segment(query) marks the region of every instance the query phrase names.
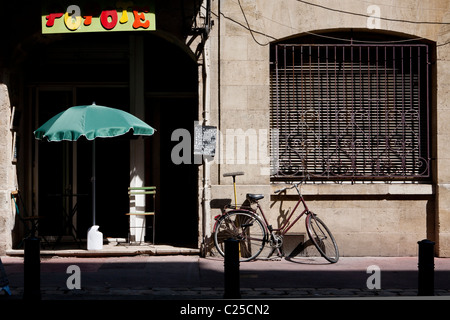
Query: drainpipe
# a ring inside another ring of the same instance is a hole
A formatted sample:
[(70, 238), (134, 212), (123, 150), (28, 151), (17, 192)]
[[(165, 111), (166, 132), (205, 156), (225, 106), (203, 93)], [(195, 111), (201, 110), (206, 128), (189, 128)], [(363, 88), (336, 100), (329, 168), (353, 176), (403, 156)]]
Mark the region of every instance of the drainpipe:
[[(206, 9), (206, 18), (205, 25), (207, 29), (205, 31), (205, 43), (203, 48), (204, 68), (203, 66), (204, 92), (204, 107), (203, 124), (208, 125), (210, 121), (210, 42), (208, 37), (211, 25), (210, 22), (210, 0), (206, 0), (207, 4)], [(203, 249), (205, 249), (207, 244), (208, 238), (211, 233), (211, 216), (210, 203), (211, 197), (210, 174), (210, 163), (208, 157), (203, 156), (204, 165), (203, 174)]]

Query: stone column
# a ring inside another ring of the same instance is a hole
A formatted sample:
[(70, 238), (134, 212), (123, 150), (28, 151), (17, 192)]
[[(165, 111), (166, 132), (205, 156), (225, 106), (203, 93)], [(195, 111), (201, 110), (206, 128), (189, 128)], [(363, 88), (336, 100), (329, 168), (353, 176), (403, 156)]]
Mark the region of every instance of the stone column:
[[(436, 92), (436, 113), (435, 117), (436, 129), (436, 146), (436, 186), (436, 252), (439, 257), (450, 257), (450, 106), (448, 103), (450, 96), (450, 84), (448, 80), (450, 77), (450, 44), (450, 27), (446, 25), (441, 27), (440, 33), (438, 37), (437, 55), (435, 71), (437, 76)], [(450, 18), (450, 14), (448, 12), (443, 18), (445, 22)], [(438, 45), (446, 43), (446, 45)]]
[(14, 227), (15, 217), (13, 209), (12, 211), (11, 199), (10, 195), (13, 188), (14, 178), (13, 171), (14, 167), (12, 163), (12, 133), (10, 129), (11, 123), (11, 109), (8, 91), (8, 87), (4, 84), (0, 84), (0, 168), (0, 255), (5, 254), (6, 250), (11, 249), (12, 243), (11, 231)]

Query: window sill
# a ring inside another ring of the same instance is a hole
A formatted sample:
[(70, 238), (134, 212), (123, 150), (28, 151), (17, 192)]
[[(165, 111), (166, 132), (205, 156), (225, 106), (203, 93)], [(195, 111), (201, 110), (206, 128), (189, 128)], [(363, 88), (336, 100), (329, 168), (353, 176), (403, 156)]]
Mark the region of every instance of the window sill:
[[(407, 184), (399, 183), (397, 184), (306, 184), (301, 187), (301, 191), (303, 195), (347, 195), (345, 196), (354, 195), (435, 195), (435, 187), (431, 184)], [(286, 186), (285, 184), (271, 184), (271, 194), (276, 196), (275, 191), (276, 190)], [(297, 191), (293, 188), (285, 191), (284, 195), (297, 195)]]

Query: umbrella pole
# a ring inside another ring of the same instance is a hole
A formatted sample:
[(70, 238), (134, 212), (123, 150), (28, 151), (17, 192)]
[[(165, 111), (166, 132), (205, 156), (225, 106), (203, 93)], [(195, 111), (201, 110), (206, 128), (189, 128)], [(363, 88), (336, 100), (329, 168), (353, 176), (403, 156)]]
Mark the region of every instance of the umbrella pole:
[(92, 159), (92, 204), (93, 226), (88, 230), (87, 245), (87, 250), (101, 250), (103, 246), (103, 237), (102, 233), (98, 231), (99, 226), (96, 225), (96, 171), (95, 173), (96, 165), (96, 151), (95, 140), (93, 140)]
[(93, 225), (96, 225), (96, 152), (95, 139), (93, 140), (92, 159), (92, 209), (93, 221)]

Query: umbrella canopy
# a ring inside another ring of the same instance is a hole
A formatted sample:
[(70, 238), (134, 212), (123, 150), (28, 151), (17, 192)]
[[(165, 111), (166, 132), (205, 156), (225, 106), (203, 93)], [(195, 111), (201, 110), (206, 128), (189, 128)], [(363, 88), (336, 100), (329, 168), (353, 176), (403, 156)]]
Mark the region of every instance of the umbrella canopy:
[(121, 110), (93, 104), (92, 105), (74, 106), (54, 116), (35, 131), (34, 135), (36, 139), (42, 139), (50, 141), (75, 141), (83, 136), (89, 140), (93, 140), (92, 180), (93, 214), (93, 224), (95, 225), (96, 208), (95, 179), (95, 139), (120, 136), (132, 131), (133, 135), (148, 136), (153, 135), (155, 130), (150, 126), (138, 118), (133, 115)]
[(132, 130), (134, 135), (153, 135), (154, 129), (138, 118), (131, 114), (121, 110), (92, 104), (93, 105), (75, 106), (70, 108), (54, 116), (40, 127), (34, 133), (36, 139), (46, 139), (49, 141), (76, 141), (82, 136), (89, 140), (92, 140), (99, 137), (103, 138), (124, 135)]

